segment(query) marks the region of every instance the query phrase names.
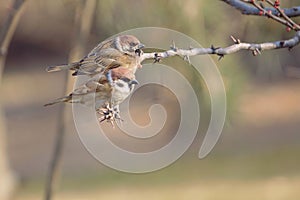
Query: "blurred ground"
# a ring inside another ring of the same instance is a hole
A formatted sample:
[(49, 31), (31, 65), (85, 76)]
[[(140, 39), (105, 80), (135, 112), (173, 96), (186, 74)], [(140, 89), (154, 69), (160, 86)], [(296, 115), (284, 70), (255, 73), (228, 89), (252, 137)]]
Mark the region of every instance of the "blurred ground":
[[(184, 157), (170, 167), (163, 170), (145, 175), (132, 175), (116, 172), (105, 167), (93, 159), (80, 142), (75, 129), (71, 128), (67, 135), (64, 155), (63, 180), (57, 199), (97, 199), (98, 197), (110, 199), (139, 199), (142, 194), (144, 199), (190, 199), (194, 196), (205, 199), (247, 199), (256, 197), (260, 199), (291, 199), (300, 197), (300, 193), (296, 189), (300, 184), (299, 158), (300, 146), (299, 122), (300, 112), (298, 104), (300, 97), (299, 80), (292, 79), (263, 84), (251, 83), (245, 85), (245, 89), (237, 99), (237, 104), (232, 119), (228, 122), (219, 142), (211, 154), (203, 160), (197, 160), (198, 144), (194, 145)], [(17, 194), (16, 199), (41, 199), (44, 180), (52, 151), (56, 127), (56, 121), (57, 107), (44, 108), (42, 105), (46, 102), (61, 94), (60, 85), (62, 78), (61, 74), (48, 74), (44, 72), (44, 66), (42, 62), (33, 64), (25, 70), (20, 72), (9, 71), (5, 73), (3, 87), (6, 96), (4, 104), (6, 112), (9, 133), (8, 138), (8, 148), (12, 166), (22, 180), (21, 193)], [(20, 85), (18, 91), (14, 90), (16, 85)], [(228, 197), (228, 193), (233, 194)]]

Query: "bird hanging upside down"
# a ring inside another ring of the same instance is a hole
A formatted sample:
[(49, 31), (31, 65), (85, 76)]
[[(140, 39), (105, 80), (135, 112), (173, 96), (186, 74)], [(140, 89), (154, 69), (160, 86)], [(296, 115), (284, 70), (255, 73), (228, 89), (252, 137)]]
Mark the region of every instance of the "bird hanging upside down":
[(43, 106), (47, 106), (62, 102), (74, 103), (78, 103), (90, 107), (95, 106), (95, 110), (103, 116), (99, 120), (101, 122), (105, 120), (112, 122), (116, 119), (121, 120), (119, 108), (119, 104), (121, 103), (130, 95), (134, 88), (134, 85), (138, 84), (137, 80), (126, 77), (117, 78), (113, 79), (113, 85), (109, 84), (105, 76), (103, 76), (98, 79), (95, 77), (89, 80), (85, 83), (76, 89), (71, 93), (67, 96), (57, 99), (52, 102), (46, 104)]

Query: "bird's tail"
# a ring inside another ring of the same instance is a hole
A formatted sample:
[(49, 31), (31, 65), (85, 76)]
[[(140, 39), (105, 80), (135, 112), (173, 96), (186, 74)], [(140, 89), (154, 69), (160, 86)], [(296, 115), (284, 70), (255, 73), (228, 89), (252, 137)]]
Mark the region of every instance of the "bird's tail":
[(67, 96), (64, 97), (60, 98), (59, 98), (51, 102), (44, 105), (44, 106), (48, 106), (56, 104), (62, 102), (68, 102), (72, 99), (71, 95)]
[(50, 66), (46, 68), (46, 71), (49, 72), (53, 72), (65, 70), (73, 70), (77, 68), (75, 67), (79, 67), (79, 62), (75, 62), (75, 63), (60, 65), (56, 66)]

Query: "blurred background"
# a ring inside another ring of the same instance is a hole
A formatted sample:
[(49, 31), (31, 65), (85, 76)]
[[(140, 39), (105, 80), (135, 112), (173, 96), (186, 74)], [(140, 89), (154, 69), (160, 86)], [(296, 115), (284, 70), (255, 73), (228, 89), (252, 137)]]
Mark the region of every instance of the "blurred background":
[[(209, 101), (201, 101), (202, 119), (197, 138), (187, 153), (171, 166), (155, 172), (137, 175), (119, 172), (106, 167), (94, 159), (81, 144), (72, 120), (68, 124), (69, 128), (66, 136), (60, 182), (54, 199), (180, 199), (264, 199), (300, 199), (300, 135), (299, 131), (300, 127), (300, 72), (300, 49), (297, 45), (291, 52), (286, 49), (263, 52), (261, 56), (252, 56), (251, 52), (240, 52), (226, 56), (220, 62), (216, 56), (212, 56), (220, 70), (226, 86), (228, 111), (225, 128), (215, 148), (205, 159), (199, 160), (197, 154), (210, 118)], [(78, 0), (54, 0), (50, 1), (37, 0), (28, 2), (10, 46), (1, 86), (1, 99), (5, 112), (7, 133), (5, 144), (10, 168), (19, 180), (13, 200), (34, 200), (43, 198), (46, 177), (53, 149), (57, 126), (58, 106), (44, 108), (43, 104), (63, 95), (64, 73), (46, 73), (45, 68), (50, 65), (66, 63), (72, 46), (72, 38), (74, 34), (74, 16)], [(256, 43), (292, 38), (294, 32), (286, 32), (286, 28), (266, 18), (240, 15), (240, 12), (220, 1), (197, 0), (136, 1), (98, 0), (91, 32), (86, 49), (86, 53), (99, 42), (115, 34), (129, 29), (148, 26), (164, 27), (181, 32), (197, 40), (202, 46), (207, 47), (212, 45), (225, 47), (232, 44), (230, 34), (244, 41)], [(144, 105), (140, 103), (133, 112), (141, 125), (149, 121)], [(10, 7), (10, 0), (0, 0), (0, 20), (1, 24)], [(209, 99), (205, 85), (200, 85), (197, 91), (200, 99)], [(172, 133), (178, 119), (174, 114), (164, 134)], [(187, 64), (185, 73), (194, 85), (199, 85), (199, 80), (193, 76)], [(285, 0), (282, 7), (299, 6), (300, 0)], [(162, 88), (146, 89), (153, 91), (153, 101), (149, 100), (149, 104), (156, 102)], [(173, 103), (166, 103), (172, 109), (174, 102), (168, 92), (164, 92), (164, 97)], [(162, 143), (166, 140), (156, 140)]]

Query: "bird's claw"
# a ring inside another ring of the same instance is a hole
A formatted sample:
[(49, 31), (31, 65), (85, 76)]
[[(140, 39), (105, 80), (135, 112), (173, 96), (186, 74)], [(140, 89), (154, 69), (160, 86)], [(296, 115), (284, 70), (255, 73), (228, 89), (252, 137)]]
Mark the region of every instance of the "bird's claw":
[(114, 124), (116, 121), (117, 119), (120, 122), (124, 121), (121, 119), (120, 112), (118, 108), (111, 108), (109, 104), (107, 104), (105, 105), (96, 111), (101, 115), (102, 115), (99, 119), (99, 121), (100, 123), (104, 121), (110, 122), (114, 128)]

